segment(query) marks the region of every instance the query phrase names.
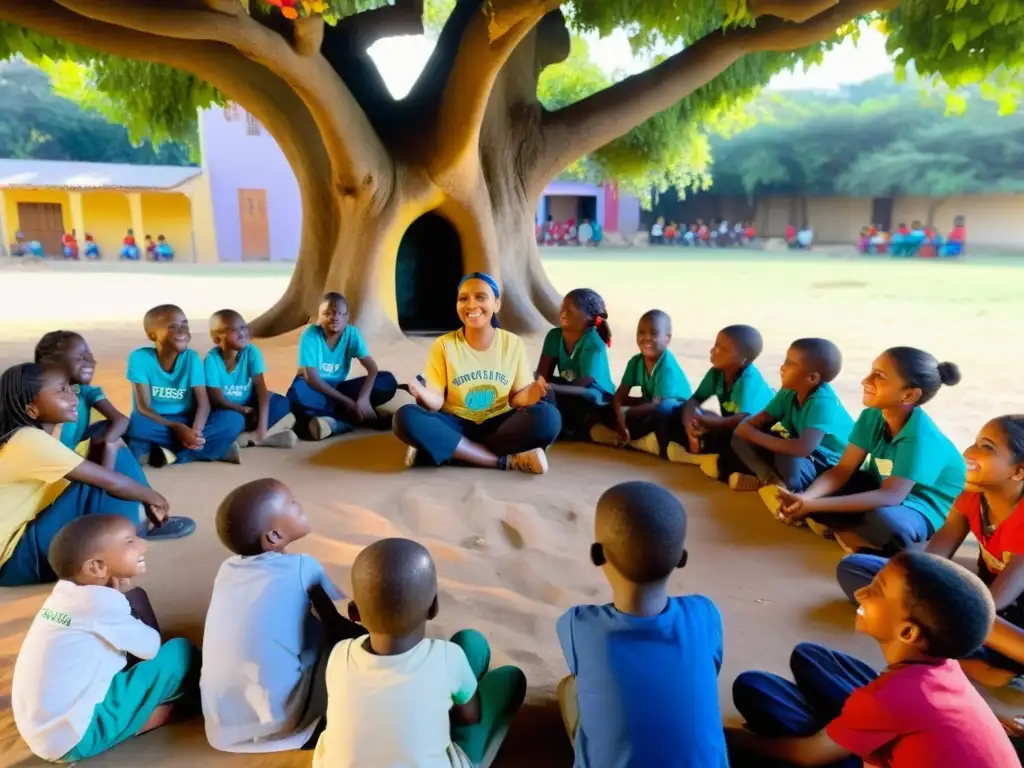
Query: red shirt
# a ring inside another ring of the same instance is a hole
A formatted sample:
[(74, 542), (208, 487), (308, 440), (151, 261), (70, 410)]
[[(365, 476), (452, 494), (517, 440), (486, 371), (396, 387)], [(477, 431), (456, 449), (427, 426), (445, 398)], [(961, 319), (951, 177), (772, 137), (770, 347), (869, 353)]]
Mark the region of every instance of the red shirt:
[(1013, 555), (1024, 555), (1024, 498), (1019, 502), (1010, 516), (993, 530), (987, 532), (983, 519), (982, 493), (965, 491), (956, 500), (954, 507), (969, 523), (971, 531), (980, 544), (978, 573), (988, 584), (1004, 569)]
[(964, 226), (955, 226), (950, 234), (949, 239), (950, 241), (963, 242), (966, 240), (966, 230)]
[(791, 225), (787, 225), (785, 232), (785, 236), (787, 240), (794, 239), (797, 233), (795, 226)]
[(930, 767), (1010, 768), (1021, 765), (1008, 737), (992, 711), (969, 681), (956, 661), (948, 660), (936, 664), (917, 663), (884, 672), (875, 680), (851, 694), (838, 717), (826, 727), (827, 734), (835, 743), (860, 757), (866, 765), (881, 768), (921, 768)]

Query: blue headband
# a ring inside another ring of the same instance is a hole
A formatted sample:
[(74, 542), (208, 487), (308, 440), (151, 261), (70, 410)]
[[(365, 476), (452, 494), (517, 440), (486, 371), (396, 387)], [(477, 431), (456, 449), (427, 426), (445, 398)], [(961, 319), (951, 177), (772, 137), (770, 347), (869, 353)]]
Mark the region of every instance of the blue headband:
[[(467, 281), (475, 279), (485, 282), (492, 290), (496, 299), (500, 299), (500, 289), (497, 282), (493, 277), (486, 273), (480, 272), (473, 272), (466, 275), (460, 280), (459, 287), (460, 289)], [(500, 324), (495, 313), (491, 319), (491, 325), (495, 328), (499, 328)]]

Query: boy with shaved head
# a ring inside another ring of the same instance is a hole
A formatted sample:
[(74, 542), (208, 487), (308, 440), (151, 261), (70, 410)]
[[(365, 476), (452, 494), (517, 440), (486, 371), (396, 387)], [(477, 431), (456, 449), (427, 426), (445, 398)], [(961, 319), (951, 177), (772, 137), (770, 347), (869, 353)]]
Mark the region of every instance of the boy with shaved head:
[(686, 565), (686, 512), (676, 497), (664, 488), (648, 482), (626, 482), (608, 489), (598, 501), (590, 560), (603, 571), (612, 591), (612, 604), (574, 606), (557, 621), (557, 632), (571, 675), (559, 685), (559, 699), (569, 735), (574, 742), (576, 768), (618, 768), (622, 766), (729, 766), (719, 712), (717, 679), (723, 659), (723, 632), (720, 614), (711, 599), (698, 595), (669, 597), (666, 585), (671, 574)]
[(369, 630), (369, 637), (342, 641), (335, 646), (327, 668), (328, 710), (326, 731), (321, 735), (314, 755), (313, 768), (362, 768), (368, 766), (416, 766), (420, 768), (470, 768), (491, 765), (513, 716), (524, 700), (527, 680), (518, 668), (507, 666), (488, 671), (491, 650), (483, 636), (474, 630), (462, 630), (449, 641), (426, 638), (426, 624), (439, 613), (436, 569), (427, 549), (407, 539), (392, 538), (376, 542), (359, 553), (352, 568), (353, 596), (348, 615)]
[[(303, 538), (311, 530), (301, 507), (287, 486), (274, 479), (262, 479), (242, 485), (227, 496), (217, 509), (216, 526), (219, 539), (234, 554), (223, 563), (215, 580), (204, 631), (204, 661), (200, 683), (207, 738), (212, 746), (223, 751), (247, 753), (272, 752), (304, 748), (313, 738), (326, 709), (322, 674), (332, 641), (365, 633), (361, 628), (336, 615), (332, 601), (342, 597), (317, 560), (309, 555), (286, 553), (288, 545)], [(319, 618), (312, 614), (313, 598)]]
[(297, 444), (297, 437), (292, 429), (296, 423), (287, 397), (269, 391), (265, 379), (266, 365), (260, 349), (251, 343), (249, 327), (239, 312), (223, 308), (210, 317), (210, 334), (214, 347), (205, 355), (204, 366), (207, 390), (212, 409), (230, 411), (243, 415), (246, 431), (239, 436), (238, 443), (241, 449), (254, 446), (292, 448)]

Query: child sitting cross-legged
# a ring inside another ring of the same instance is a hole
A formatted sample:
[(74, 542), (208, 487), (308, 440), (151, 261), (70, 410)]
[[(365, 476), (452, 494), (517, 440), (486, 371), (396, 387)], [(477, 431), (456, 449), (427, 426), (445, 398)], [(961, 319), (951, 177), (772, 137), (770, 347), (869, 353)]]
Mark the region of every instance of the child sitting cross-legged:
[[(731, 325), (719, 331), (709, 355), (712, 366), (681, 410), (681, 418), (673, 419), (667, 437), (667, 458), (671, 461), (699, 466), (708, 477), (727, 481), (734, 471), (742, 471), (742, 467), (733, 454), (731, 445), (734, 429), (748, 417), (763, 410), (775, 395), (754, 363), (763, 350), (763, 338), (755, 328), (745, 325)], [(702, 407), (711, 397), (717, 397), (722, 414), (713, 414)]]
[[(820, 474), (836, 465), (841, 458), (854, 423), (831, 386), (842, 365), (841, 352), (831, 341), (818, 338), (803, 338), (791, 343), (781, 370), (781, 390), (762, 410), (737, 426), (731, 444), (732, 451), (748, 472), (736, 471), (729, 475), (729, 486), (735, 490), (752, 491), (772, 483), (798, 493), (806, 489)], [(771, 508), (774, 513), (776, 491), (771, 487)]]
[(686, 565), (686, 512), (676, 497), (665, 489), (647, 482), (627, 482), (608, 489), (598, 501), (590, 560), (602, 569), (612, 591), (612, 604), (574, 606), (557, 621), (557, 632), (571, 675), (559, 684), (559, 700), (570, 739), (574, 740), (576, 768), (604, 768), (682, 766), (726, 767), (728, 763), (718, 702), (718, 676), (723, 658), (723, 631), (720, 613), (712, 601), (701, 595), (669, 597), (666, 584), (673, 571)]
[[(334, 292), (325, 294), (319, 308), (317, 322), (308, 326), (300, 337), (298, 356), (299, 371), (288, 392), (288, 397), (298, 420), (297, 431), (303, 439), (322, 440), (353, 431), (356, 427), (387, 428), (387, 423), (377, 413), (376, 408), (390, 401), (397, 392), (397, 381), (391, 372), (380, 371), (359, 331), (349, 320), (349, 303), (343, 295)], [(366, 371), (365, 376), (348, 380), (352, 359), (357, 359)]]
[(328, 722), (314, 753), (313, 768), (352, 768), (398, 766), (425, 768), (470, 768), (490, 765), (526, 693), (526, 678), (518, 668), (506, 666), (488, 671), (492, 654), (485, 638), (475, 630), (461, 630), (450, 641), (426, 638), (426, 625), (439, 614), (437, 575), (431, 556), (424, 547), (408, 539), (391, 538), (375, 542), (360, 552), (352, 567), (353, 600), (348, 613), (369, 631), (369, 637), (342, 641), (335, 646), (327, 666)]
[(168, 723), (173, 715), (194, 706), (199, 653), (186, 639), (173, 639), (161, 644), (160, 630), (144, 590), (133, 587), (130, 580), (145, 571), (146, 541), (137, 536), (134, 524), (120, 516), (99, 514), (79, 518), (67, 524), (53, 539), (49, 553), (50, 564), (60, 580), (33, 621), (15, 663), (11, 702), (17, 729), (35, 755), (50, 761), (71, 762), (93, 757), (130, 738)]
[(254, 446), (292, 448), (297, 444), (297, 437), (292, 429), (296, 421), (286, 397), (269, 391), (265, 379), (266, 366), (261, 351), (251, 341), (249, 329), (243, 317), (237, 311), (226, 309), (216, 312), (210, 319), (210, 335), (215, 346), (207, 353), (204, 363), (206, 386), (212, 410), (232, 410), (244, 417), (246, 431), (239, 436), (238, 443), (241, 448)]
[(796, 766), (855, 765), (865, 764), (893, 768), (922, 768), (926, 766), (969, 766), (973, 768), (1007, 768), (1020, 764), (1002, 725), (956, 663), (979, 648), (993, 626), (994, 607), (987, 589), (977, 577), (952, 562), (927, 553), (903, 552), (894, 557), (858, 595), (857, 630), (878, 641), (887, 666), (880, 674), (857, 659), (807, 642), (796, 647), (790, 661), (795, 683), (766, 672), (741, 673), (733, 685), (734, 704), (746, 722), (746, 729), (729, 728), (728, 735), (734, 765), (742, 765), (741, 757), (752, 753), (762, 758), (748, 764), (762, 766), (766, 757)]
[[(596, 443), (621, 447), (626, 446), (655, 455), (661, 455), (659, 434), (665, 425), (681, 408), (682, 404), (690, 397), (691, 389), (688, 379), (668, 346), (672, 338), (672, 322), (668, 313), (655, 309), (644, 313), (638, 324), (636, 338), (640, 352), (631, 359), (612, 400), (611, 407), (604, 412), (606, 423), (595, 424), (590, 431), (591, 439)], [(632, 397), (630, 393), (635, 387), (640, 389), (640, 398)]]
[(285, 552), (288, 546), (309, 534), (310, 525), (292, 491), (275, 479), (261, 479), (239, 486), (222, 501), (216, 513), (216, 529), (221, 542), (233, 553), (221, 566), (215, 579), (204, 630), (204, 660), (200, 684), (207, 739), (215, 749), (239, 753), (274, 752), (311, 747), (327, 707), (323, 670), (333, 642), (366, 633), (363, 629), (337, 614), (332, 602), (343, 597), (313, 556)]
[(189, 347), (191, 336), (188, 320), (180, 308), (173, 305), (160, 305), (149, 310), (144, 317), (144, 329), (154, 346), (137, 348), (128, 356), (127, 377), (133, 386), (133, 409), (127, 433), (127, 442), (134, 455), (141, 460), (148, 459), (151, 466), (158, 467), (195, 461), (219, 461), (241, 463), (237, 439), (245, 425), (243, 415), (230, 410), (211, 411), (207, 392), (202, 358)]

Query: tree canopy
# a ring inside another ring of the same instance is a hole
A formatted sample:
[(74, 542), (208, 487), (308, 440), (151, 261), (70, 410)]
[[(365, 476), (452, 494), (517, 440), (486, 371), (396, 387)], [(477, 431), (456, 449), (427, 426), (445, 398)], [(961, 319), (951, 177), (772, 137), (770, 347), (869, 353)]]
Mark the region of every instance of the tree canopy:
[(836, 93), (765, 94), (750, 106), (760, 120), (754, 127), (726, 140), (713, 140), (712, 192), (716, 194), (845, 195), (868, 197), (906, 195), (938, 197), (972, 193), (1024, 191), (1024, 114), (1001, 115), (1001, 104), (983, 99), (981, 88), (971, 87), (957, 96), (972, 105), (965, 116), (955, 108), (951, 111), (944, 92), (923, 89), (919, 81), (897, 82), (890, 76), (883, 76)]

